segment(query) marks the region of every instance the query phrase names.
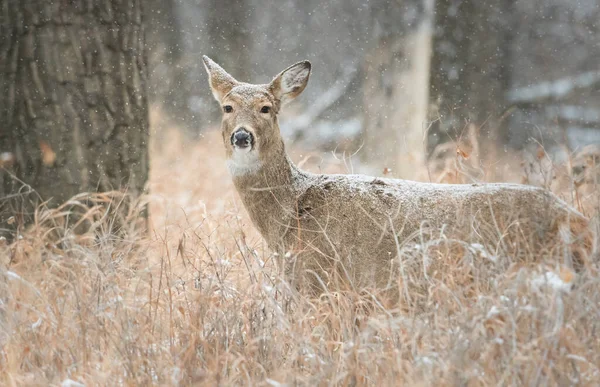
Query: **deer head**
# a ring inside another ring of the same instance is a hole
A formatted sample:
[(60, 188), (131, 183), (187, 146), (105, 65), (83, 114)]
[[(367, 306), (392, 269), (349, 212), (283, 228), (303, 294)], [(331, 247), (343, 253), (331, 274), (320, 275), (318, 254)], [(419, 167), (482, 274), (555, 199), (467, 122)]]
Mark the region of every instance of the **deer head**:
[(296, 98), (305, 88), (308, 82), (311, 69), (311, 63), (307, 61), (297, 63), (289, 67), (276, 76), (269, 84), (254, 85), (237, 81), (221, 67), (205, 55), (203, 61), (209, 76), (209, 82), (214, 97), (221, 105), (223, 113), (221, 129), (230, 171), (235, 176), (250, 174), (256, 172), (263, 164), (267, 162), (272, 154), (280, 149), (282, 142), (277, 117), (282, 106)]

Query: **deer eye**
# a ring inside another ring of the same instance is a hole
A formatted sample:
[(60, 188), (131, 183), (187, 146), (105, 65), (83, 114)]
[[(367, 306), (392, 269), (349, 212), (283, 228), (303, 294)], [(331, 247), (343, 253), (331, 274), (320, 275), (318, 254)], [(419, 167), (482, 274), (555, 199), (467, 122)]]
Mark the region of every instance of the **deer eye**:
[(223, 108), (225, 113), (231, 113), (233, 110), (232, 106), (230, 105), (225, 105)]
[(260, 111), (262, 113), (269, 113), (271, 108), (268, 106), (263, 106)]

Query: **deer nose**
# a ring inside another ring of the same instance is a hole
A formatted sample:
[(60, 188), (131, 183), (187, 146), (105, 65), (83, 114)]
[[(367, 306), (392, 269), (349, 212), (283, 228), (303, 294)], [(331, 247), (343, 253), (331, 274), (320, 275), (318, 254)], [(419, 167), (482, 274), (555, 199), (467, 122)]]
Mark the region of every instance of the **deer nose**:
[(244, 128), (240, 128), (234, 132), (231, 137), (231, 143), (236, 147), (241, 148), (245, 148), (251, 146), (253, 142), (253, 135)]

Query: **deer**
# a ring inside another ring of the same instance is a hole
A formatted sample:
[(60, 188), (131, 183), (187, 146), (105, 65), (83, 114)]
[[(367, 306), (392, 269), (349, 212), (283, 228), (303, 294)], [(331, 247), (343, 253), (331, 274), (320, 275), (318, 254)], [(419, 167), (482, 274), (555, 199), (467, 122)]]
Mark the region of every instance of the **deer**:
[(509, 245), (511, 240), (528, 240), (534, 248), (545, 243), (554, 246), (558, 240), (574, 254), (561, 255), (565, 265), (586, 264), (590, 246), (587, 218), (549, 191), (537, 187), (507, 183), (439, 184), (352, 174), (317, 174), (304, 171), (297, 167), (288, 156), (278, 123), (278, 116), (282, 108), (301, 94), (306, 87), (311, 73), (311, 63), (305, 60), (289, 66), (266, 84), (252, 84), (238, 81), (210, 58), (202, 56), (212, 94), (222, 108), (221, 132), (229, 171), (235, 187), (252, 222), (272, 251), (285, 278), (298, 289), (304, 289), (313, 294), (321, 294), (337, 283), (333, 278), (340, 278), (354, 289), (371, 287), (385, 289), (393, 286), (403, 245), (426, 234), (452, 238), (477, 237), (477, 225), (490, 225), (501, 241)]

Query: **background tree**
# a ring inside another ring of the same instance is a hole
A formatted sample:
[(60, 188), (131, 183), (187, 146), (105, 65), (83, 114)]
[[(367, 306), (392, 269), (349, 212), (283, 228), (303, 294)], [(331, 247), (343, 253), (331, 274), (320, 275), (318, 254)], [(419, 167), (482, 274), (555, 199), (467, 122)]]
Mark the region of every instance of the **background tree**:
[(600, 143), (600, 47), (600, 0), (567, 1), (563, 0), (516, 0), (513, 31), (514, 37), (511, 47), (512, 66), (511, 89), (507, 96), (509, 104), (515, 107), (509, 123), (510, 147), (523, 148), (527, 143), (537, 146), (531, 137), (543, 143), (547, 149), (567, 147), (570, 151), (576, 151), (589, 143)]
[(248, 6), (248, 2), (240, 1), (207, 0), (205, 11), (207, 12), (207, 30), (209, 34), (210, 47), (214, 47), (218, 56), (218, 60), (233, 71), (240, 79), (249, 80), (250, 64), (250, 57), (244, 54), (252, 51), (252, 43), (248, 28), (249, 20), (252, 20), (252, 8)]
[(149, 103), (162, 107), (167, 120), (182, 128), (184, 132), (192, 137), (196, 137), (199, 132), (198, 116), (190, 109), (190, 98), (192, 87), (189, 74), (191, 57), (185, 55), (185, 45), (181, 18), (180, 14), (181, 0), (146, 0), (144, 4), (144, 13), (147, 26), (152, 26), (146, 29), (146, 43), (148, 55), (148, 95)]
[(432, 123), (428, 145), (430, 152), (437, 144), (465, 136), (468, 125), (473, 124), (478, 130), (482, 153), (486, 156), (483, 161), (490, 166), (495, 158), (495, 150), (507, 144), (506, 120), (502, 116), (507, 106), (505, 96), (509, 89), (513, 66), (511, 54), (511, 46), (513, 35), (514, 0), (504, 0), (492, 2), (485, 2), (474, 0), (437, 0), (435, 11), (435, 32), (431, 70), (430, 96), (435, 111), (429, 112)]
[(372, 7), (372, 14), (374, 33), (370, 49), (365, 57), (365, 79), (363, 84), (364, 112), (364, 147), (363, 158), (376, 173), (391, 169), (393, 176), (416, 180), (419, 167), (424, 166), (424, 138), (428, 100), (429, 64), (430, 63), (433, 5), (433, 0), (413, 0), (411, 1), (382, 1)]
[[(24, 183), (30, 186), (51, 205), (56, 205), (83, 191), (106, 191), (124, 187), (135, 196), (142, 192), (148, 177), (148, 111), (146, 95), (146, 56), (144, 50), (144, 29), (141, 0), (105, 0), (54, 2), (0, 0), (0, 152), (7, 161), (0, 173), (0, 198), (10, 197)], [(0, 228), (6, 227), (7, 216), (15, 210), (15, 201), (5, 200), (0, 203)]]

